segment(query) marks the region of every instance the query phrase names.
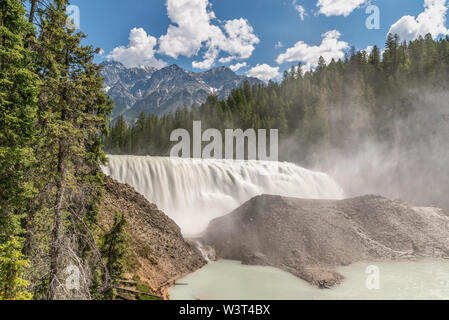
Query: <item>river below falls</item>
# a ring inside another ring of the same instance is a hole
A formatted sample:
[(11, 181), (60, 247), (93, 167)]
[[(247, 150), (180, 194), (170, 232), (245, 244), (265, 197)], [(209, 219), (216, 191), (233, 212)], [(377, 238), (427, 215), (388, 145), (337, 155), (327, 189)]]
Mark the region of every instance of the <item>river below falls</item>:
[[(392, 300), (401, 299), (410, 300), (427, 299), (449, 300), (449, 261), (435, 260), (427, 260), (415, 262), (389, 262), (359, 263), (336, 269), (347, 278), (342, 284), (332, 289), (319, 289), (288, 273), (276, 268), (256, 266), (246, 266), (237, 261), (222, 260), (208, 264), (196, 272), (176, 282), (187, 285), (177, 285), (170, 290), (169, 295), (171, 300), (316, 300)], [(369, 286), (379, 284), (379, 289), (367, 289), (367, 280)], [(379, 282), (372, 281), (374, 274), (378, 275)], [(369, 266), (375, 266), (373, 274), (373, 268)]]

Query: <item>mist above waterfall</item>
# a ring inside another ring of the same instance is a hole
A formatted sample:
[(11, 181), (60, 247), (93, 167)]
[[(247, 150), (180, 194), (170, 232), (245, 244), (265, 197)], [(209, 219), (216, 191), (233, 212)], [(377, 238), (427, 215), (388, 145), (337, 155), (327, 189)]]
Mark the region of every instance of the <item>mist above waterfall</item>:
[[(358, 129), (344, 140), (348, 147), (337, 149), (332, 149), (327, 146), (319, 146), (315, 149), (317, 160), (312, 162), (303, 161), (308, 167), (328, 173), (345, 191), (346, 197), (352, 197), (369, 194), (377, 194), (393, 199), (400, 199), (418, 206), (434, 206), (449, 209), (449, 172), (448, 168), (449, 158), (449, 109), (447, 103), (449, 99), (449, 91), (429, 90), (430, 94), (415, 90), (409, 90), (403, 102), (407, 107), (407, 114), (400, 117), (394, 117), (387, 114), (385, 124), (388, 124), (391, 137), (382, 141), (366, 129)], [(359, 118), (364, 119), (370, 116), (362, 111), (362, 106), (347, 106), (349, 110), (359, 109)], [(292, 150), (295, 145), (294, 141), (286, 143), (283, 149)], [(302, 154), (300, 149), (297, 153)]]
[(334, 180), (324, 173), (309, 171), (294, 164), (288, 163), (261, 161), (252, 161), (184, 159), (156, 157), (122, 156), (108, 156), (109, 162), (104, 169), (105, 173), (120, 182), (127, 183), (132, 186), (149, 200), (154, 203), (177, 223), (181, 228), (184, 234), (194, 235), (203, 231), (212, 219), (225, 215), (235, 209), (246, 201), (257, 195), (268, 194), (303, 198), (324, 199), (343, 199), (343, 191)]

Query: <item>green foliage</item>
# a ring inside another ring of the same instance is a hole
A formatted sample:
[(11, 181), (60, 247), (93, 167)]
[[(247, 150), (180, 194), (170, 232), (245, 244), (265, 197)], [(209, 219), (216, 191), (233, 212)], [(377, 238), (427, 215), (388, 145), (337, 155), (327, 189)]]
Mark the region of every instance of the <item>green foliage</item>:
[(102, 254), (106, 261), (106, 264), (112, 283), (115, 283), (122, 278), (126, 269), (126, 260), (128, 253), (129, 241), (125, 229), (126, 223), (127, 225), (125, 214), (116, 212), (114, 216), (114, 222), (111, 228), (103, 237), (103, 243), (101, 249)]
[(137, 295), (137, 300), (153, 301), (162, 300), (164, 299), (158, 297), (145, 295), (141, 294)]
[[(94, 48), (81, 44), (86, 35), (66, 28), (66, 12), (67, 0), (55, 0), (39, 12), (40, 27), (37, 39), (35, 64), (42, 82), (39, 100), (39, 117), (40, 139), (35, 152), (41, 161), (35, 171), (36, 179), (39, 183), (40, 200), (32, 210), (47, 213), (40, 219), (51, 221), (51, 230), (43, 230), (47, 235), (50, 259), (48, 268), (50, 272), (47, 298), (54, 299), (64, 292), (56, 287), (63, 276), (63, 269), (73, 263), (73, 259), (79, 258), (83, 263), (81, 267), (91, 270), (94, 279), (86, 279), (87, 286), (91, 282), (93, 287), (99, 287), (95, 280), (100, 272), (101, 256), (96, 247), (95, 238), (98, 208), (102, 196), (103, 176), (100, 166), (106, 160), (102, 147), (101, 136), (107, 133), (108, 116), (112, 109), (111, 101), (102, 90), (103, 80), (100, 74), (101, 67), (94, 63), (94, 57), (97, 52)], [(42, 262), (42, 252), (36, 252), (40, 256), (34, 257)], [(30, 232), (30, 238), (35, 237), (36, 232)], [(84, 287), (84, 295), (88, 295)]]
[(103, 176), (100, 165), (106, 161), (101, 139), (107, 132), (108, 116), (112, 109), (112, 103), (103, 90), (103, 80), (100, 75), (101, 67), (94, 63), (94, 56), (98, 51), (82, 44), (85, 34), (66, 29), (66, 7), (69, 2), (64, 0), (42, 1), (30, 1), (29, 21), (36, 22), (37, 30), (25, 19), (26, 10), (21, 0), (2, 0), (0, 4), (0, 258), (1, 264), (0, 297), (10, 299), (28, 298), (27, 289), (31, 290), (36, 298), (68, 298), (59, 284), (64, 283), (64, 268), (75, 263), (93, 278), (85, 278), (78, 298), (90, 297), (89, 286), (101, 289), (105, 285), (94, 280), (102, 273), (102, 258), (96, 243), (98, 212), (103, 190)]
[(27, 290), (29, 282), (23, 279), (25, 269), (29, 266), (27, 261), (21, 252), (23, 245), (23, 240), (17, 237), (13, 236), (5, 243), (0, 243), (0, 300), (29, 300), (33, 297)]
[[(156, 296), (154, 296), (154, 293), (151, 289), (151, 288), (142, 283), (138, 280), (136, 282), (136, 290), (141, 293), (136, 295), (136, 299), (139, 300), (145, 300), (149, 301), (160, 300), (164, 300)], [(146, 295), (143, 293), (146, 293), (150, 295)]]
[(38, 87), (38, 78), (33, 72), (32, 53), (24, 47), (24, 38), (32, 29), (25, 19), (25, 11), (21, 1), (17, 0), (5, 0), (0, 2), (0, 169), (0, 299), (28, 299), (32, 296), (27, 292), (27, 282), (22, 279), (27, 260), (22, 254), (23, 242), (21, 223), (26, 214), (24, 209), (26, 201), (34, 195), (35, 190), (32, 183), (28, 178), (28, 173), (35, 159), (31, 146), (34, 141), (36, 133), (34, 124), (36, 119)]
[(107, 151), (114, 154), (159, 155), (164, 156), (168, 155), (173, 144), (169, 142), (170, 133), (176, 128), (185, 128), (192, 134), (192, 120), (201, 120), (203, 129), (216, 128), (222, 131), (227, 128), (256, 129), (280, 129), (280, 155), (282, 160), (299, 161), (306, 164), (315, 160), (316, 150), (337, 149), (343, 152), (348, 149), (353, 149), (363, 138), (369, 136), (373, 139), (393, 144), (395, 131), (394, 126), (396, 121), (405, 118), (411, 111), (410, 90), (418, 95), (447, 89), (449, 85), (449, 37), (434, 41), (431, 36), (421, 37), (409, 43), (401, 43), (398, 36), (390, 35), (386, 42), (386, 48), (382, 57), (378, 47), (374, 47), (371, 53), (353, 51), (343, 60), (326, 62), (321, 58), (315, 70), (304, 72), (301, 65), (285, 72), (283, 81), (279, 84), (270, 81), (267, 85), (245, 85), (232, 91), (226, 101), (220, 101), (211, 95), (204, 104), (199, 107), (192, 106), (190, 112), (184, 107), (171, 114), (160, 117), (141, 114), (135, 124), (126, 124), (121, 117), (110, 127), (111, 135), (105, 139)]
[[(103, 79), (100, 75), (101, 67), (94, 63), (94, 57), (98, 50), (82, 44), (85, 34), (67, 29), (66, 0), (40, 1), (30, 0), (28, 22), (25, 17), (24, 0), (2, 0), (0, 4), (0, 299), (26, 299), (31, 297), (29, 289), (36, 299), (91, 298), (108, 286), (108, 279), (99, 280), (105, 273), (101, 253), (97, 248), (98, 222), (98, 213), (103, 191), (103, 176), (100, 165), (106, 161), (101, 139), (107, 132), (108, 117), (112, 109), (112, 102), (103, 91)], [(64, 269), (74, 263), (89, 276), (82, 280), (82, 287), (75, 293), (63, 289)], [(114, 273), (120, 268), (113, 264)], [(36, 22), (37, 31), (30, 22)]]

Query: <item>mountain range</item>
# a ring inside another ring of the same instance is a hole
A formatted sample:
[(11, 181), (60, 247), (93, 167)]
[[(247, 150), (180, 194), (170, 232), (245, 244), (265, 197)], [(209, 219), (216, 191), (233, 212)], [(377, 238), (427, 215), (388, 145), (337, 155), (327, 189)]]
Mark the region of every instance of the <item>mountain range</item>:
[(143, 112), (147, 114), (154, 114), (160, 116), (175, 111), (185, 105), (190, 108), (193, 104), (200, 105), (205, 102), (208, 96), (214, 94), (220, 99), (226, 99), (232, 90), (243, 85), (246, 80), (252, 85), (264, 83), (259, 79), (238, 75), (227, 67), (217, 67), (201, 73), (195, 73), (184, 69), (175, 64), (158, 70), (150, 67), (140, 68), (126, 68), (122, 63), (114, 61), (102, 62), (103, 67), (102, 74), (105, 80), (105, 90), (115, 103), (112, 120), (122, 115), (125, 120), (131, 123)]

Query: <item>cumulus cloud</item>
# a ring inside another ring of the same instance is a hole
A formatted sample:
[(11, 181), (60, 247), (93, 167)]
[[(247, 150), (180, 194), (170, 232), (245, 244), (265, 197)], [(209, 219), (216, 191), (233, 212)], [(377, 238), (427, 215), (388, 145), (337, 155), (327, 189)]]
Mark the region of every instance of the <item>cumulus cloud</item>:
[(318, 0), (317, 5), (319, 8), (319, 13), (323, 14), (327, 16), (338, 16), (342, 15), (346, 17), (350, 15), (354, 10), (360, 7), (364, 4), (368, 2), (368, 0)]
[(234, 56), (229, 56), (225, 58), (220, 58), (219, 61), (221, 63), (228, 63), (232, 61), (237, 57)]
[(407, 15), (398, 20), (396, 23), (391, 26), (389, 33), (398, 34), (402, 40), (406, 40), (408, 41), (413, 40), (420, 36), (424, 36), (429, 33), (435, 38), (441, 35), (447, 35), (449, 32), (446, 26), (446, 16), (448, 8), (446, 6), (446, 0), (424, 0), (424, 11), (415, 18), (415, 17)]
[(260, 42), (259, 38), (255, 35), (253, 27), (249, 24), (247, 20), (242, 18), (238, 19), (230, 20), (226, 22), (224, 28), (228, 36), (227, 37), (225, 42), (217, 45), (220, 45), (220, 49), (240, 59), (246, 59), (250, 57), (255, 49), (255, 45)]
[(168, 16), (173, 24), (169, 26), (167, 33), (159, 38), (159, 48), (158, 52), (176, 59), (180, 56), (191, 57), (197, 55), (203, 48), (205, 51), (201, 61), (193, 61), (192, 66), (199, 69), (209, 69), (214, 63), (222, 51), (229, 56), (221, 59), (220, 62), (227, 63), (237, 59), (246, 59), (250, 57), (255, 49), (255, 45), (260, 42), (259, 38), (255, 35), (254, 30), (247, 20), (243, 18), (225, 21), (221, 27), (212, 23), (217, 21), (215, 14), (210, 8), (209, 0), (167, 0), (167, 8)]
[(121, 46), (114, 48), (107, 57), (108, 58), (122, 63), (129, 68), (134, 67), (151, 66), (157, 68), (165, 67), (166, 63), (155, 58), (157, 39), (151, 35), (147, 35), (146, 31), (142, 28), (135, 28), (130, 31), (129, 38), (129, 43), (127, 47)]
[(208, 12), (208, 0), (168, 0), (166, 4), (167, 8), (167, 13), (169, 18), (173, 24), (169, 26), (166, 35), (161, 36), (159, 40), (160, 42), (159, 52), (177, 59), (179, 55), (190, 56), (197, 54), (203, 43), (213, 36), (213, 34), (220, 34), (221, 30), (217, 27), (210, 24), (211, 19), (215, 18), (213, 12)]
[(280, 76), (279, 67), (272, 67), (266, 64), (257, 64), (257, 65), (246, 72), (246, 76), (257, 78), (261, 80), (266, 81), (276, 78)]
[(214, 65), (215, 61), (218, 56), (220, 51), (217, 47), (211, 46), (210, 46), (205, 54), (204, 53), (203, 61), (193, 61), (192, 63), (192, 67), (198, 69), (209, 69)]
[(232, 64), (229, 68), (233, 71), (235, 72), (247, 66), (247, 63), (245, 62), (241, 63), (237, 63), (233, 65)]
[(293, 47), (287, 49), (283, 54), (279, 55), (276, 61), (279, 65), (285, 62), (304, 62), (304, 70), (309, 70), (317, 66), (320, 55), (329, 63), (333, 59), (337, 60), (344, 58), (345, 53), (344, 51), (349, 48), (348, 42), (340, 41), (341, 33), (335, 29), (322, 35), (323, 39), (321, 44), (318, 46), (311, 46), (301, 41), (297, 42)]
[(372, 50), (373, 52), (374, 46), (368, 46), (362, 51), (365, 51), (368, 55), (371, 54)]
[(202, 53), (201, 61), (192, 61), (192, 67), (199, 69), (209, 69), (214, 65), (220, 54), (226, 55), (218, 61), (225, 63), (229, 63), (234, 60), (244, 60), (249, 58), (255, 49), (255, 45), (260, 42), (248, 20), (242, 18), (233, 20), (221, 21), (217, 19), (208, 0), (167, 0), (166, 4), (168, 16), (171, 22), (166, 33), (158, 39), (146, 33), (143, 28), (135, 28), (130, 32), (129, 43), (127, 47), (121, 46), (114, 49), (107, 57), (123, 63), (128, 67), (148, 65), (158, 68), (165, 66), (164, 62), (154, 57), (156, 53), (165, 55), (176, 59), (180, 56), (191, 57)]

